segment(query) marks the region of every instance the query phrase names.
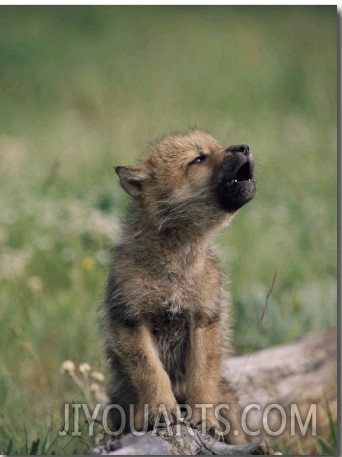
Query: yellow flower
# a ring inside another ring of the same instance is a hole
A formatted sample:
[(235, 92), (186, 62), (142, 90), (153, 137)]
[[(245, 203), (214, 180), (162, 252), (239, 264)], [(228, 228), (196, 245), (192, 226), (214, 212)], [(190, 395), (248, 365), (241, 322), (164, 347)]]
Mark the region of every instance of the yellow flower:
[(93, 268), (94, 268), (95, 264), (95, 259), (93, 257), (85, 256), (82, 261), (82, 265), (85, 269), (89, 270)]
[(37, 276), (31, 276), (27, 281), (28, 286), (30, 287), (33, 292), (38, 293), (42, 291), (43, 287), (43, 282), (41, 278)]

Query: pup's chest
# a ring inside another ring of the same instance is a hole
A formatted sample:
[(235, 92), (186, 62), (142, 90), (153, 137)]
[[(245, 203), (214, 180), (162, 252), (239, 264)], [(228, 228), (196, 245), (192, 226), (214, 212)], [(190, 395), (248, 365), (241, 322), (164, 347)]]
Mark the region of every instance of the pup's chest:
[(203, 275), (197, 276), (186, 274), (182, 274), (174, 275), (170, 274), (160, 278), (156, 281), (158, 292), (155, 296), (158, 301), (157, 306), (165, 309), (165, 311), (175, 316), (179, 314), (186, 313), (192, 315), (195, 313), (206, 312), (207, 309), (212, 307), (216, 301), (220, 290), (220, 278), (214, 275), (209, 275), (206, 277)]
[(166, 309), (159, 312), (159, 313), (151, 317), (150, 323), (153, 337), (161, 360), (164, 366), (169, 373), (180, 373), (184, 372), (187, 355), (190, 349), (191, 322), (191, 318), (189, 313), (185, 311), (178, 313)]

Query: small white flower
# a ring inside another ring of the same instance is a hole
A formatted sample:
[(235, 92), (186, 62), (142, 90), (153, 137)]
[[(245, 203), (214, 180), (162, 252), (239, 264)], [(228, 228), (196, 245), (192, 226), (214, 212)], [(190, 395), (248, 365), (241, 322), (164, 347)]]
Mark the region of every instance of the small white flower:
[(101, 372), (97, 371), (93, 371), (91, 374), (92, 379), (94, 379), (96, 381), (101, 383), (104, 382), (105, 378), (104, 374)]
[(93, 393), (98, 394), (100, 392), (100, 388), (99, 384), (98, 384), (94, 382), (95, 383), (91, 383), (90, 387), (90, 391)]
[(64, 361), (61, 365), (60, 370), (61, 373), (69, 373), (69, 374), (74, 372), (75, 370), (75, 365), (73, 361), (67, 360), (68, 361)]
[(81, 373), (86, 376), (90, 372), (91, 368), (89, 364), (85, 362), (86, 363), (83, 363), (79, 365), (79, 369), (80, 373)]
[(95, 382), (90, 385), (90, 392), (92, 393), (98, 403), (99, 402), (105, 404), (109, 402), (109, 400), (106, 395), (102, 386)]

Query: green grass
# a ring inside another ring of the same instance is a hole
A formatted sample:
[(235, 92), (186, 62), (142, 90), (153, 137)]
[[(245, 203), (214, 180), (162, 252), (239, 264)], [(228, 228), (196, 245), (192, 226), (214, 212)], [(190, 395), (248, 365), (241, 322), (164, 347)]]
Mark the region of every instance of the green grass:
[[(230, 228), (218, 236), (223, 266), (229, 271), (234, 305), (235, 346), (238, 354), (296, 338), (308, 331), (336, 324), (336, 112), (337, 108), (336, 61), (336, 7), (4, 7), (0, 8), (0, 345), (0, 453), (30, 453), (70, 453), (85, 452), (91, 443), (67, 437), (53, 440), (62, 421), (62, 404), (84, 399), (76, 386), (58, 372), (62, 361), (89, 362), (95, 369), (102, 369), (102, 353), (95, 315), (106, 277), (107, 251), (116, 237), (118, 221), (128, 203), (115, 178), (112, 166), (131, 163), (145, 151), (149, 142), (159, 136), (197, 125), (218, 137), (223, 144), (248, 143), (255, 154), (258, 192), (255, 200), (240, 211)], [(259, 333), (255, 332), (276, 270), (277, 277)]]

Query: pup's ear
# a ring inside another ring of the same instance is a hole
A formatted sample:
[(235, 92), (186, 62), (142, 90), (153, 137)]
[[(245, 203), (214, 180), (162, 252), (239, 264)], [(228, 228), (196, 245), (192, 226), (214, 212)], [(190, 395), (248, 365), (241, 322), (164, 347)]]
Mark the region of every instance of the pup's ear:
[(119, 177), (121, 186), (127, 193), (133, 197), (138, 197), (141, 193), (143, 191), (144, 185), (147, 179), (147, 174), (145, 170), (141, 167), (137, 166), (136, 167), (132, 167), (116, 166), (115, 170)]

